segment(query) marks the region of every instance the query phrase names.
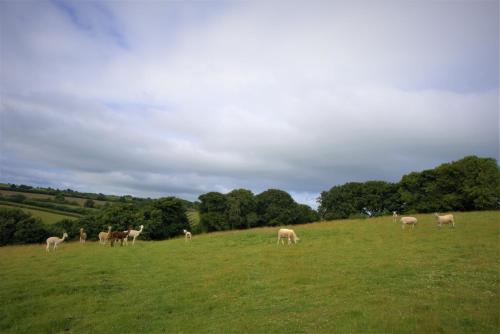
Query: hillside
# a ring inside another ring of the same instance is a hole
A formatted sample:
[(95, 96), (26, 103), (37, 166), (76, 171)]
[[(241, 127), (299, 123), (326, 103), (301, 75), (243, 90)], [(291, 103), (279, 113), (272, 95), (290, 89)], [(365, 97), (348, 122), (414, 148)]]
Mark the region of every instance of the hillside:
[(60, 221), (64, 219), (76, 219), (78, 216), (74, 214), (69, 214), (65, 212), (35, 207), (15, 203), (3, 202), (0, 201), (0, 208), (20, 209), (25, 212), (30, 213), (34, 218), (39, 218), (46, 224), (52, 224)]
[(228, 333), (265, 333), (288, 332), (331, 333), (336, 332), (371, 333), (400, 332), (495, 333), (499, 327), (499, 273), (500, 264), (498, 241), (500, 224), (499, 211), (456, 213), (457, 228), (438, 229), (432, 215), (417, 215), (421, 224), (415, 229), (404, 230), (389, 217), (360, 220), (346, 220), (294, 226), (301, 241), (292, 247), (276, 245), (276, 228), (269, 228), (195, 235), (191, 244), (181, 238), (158, 242), (138, 242), (135, 247), (111, 247), (97, 244), (63, 243), (55, 253), (46, 254), (42, 245), (0, 247), (0, 300), (0, 331), (50, 333), (68, 331), (75, 333), (139, 332)]

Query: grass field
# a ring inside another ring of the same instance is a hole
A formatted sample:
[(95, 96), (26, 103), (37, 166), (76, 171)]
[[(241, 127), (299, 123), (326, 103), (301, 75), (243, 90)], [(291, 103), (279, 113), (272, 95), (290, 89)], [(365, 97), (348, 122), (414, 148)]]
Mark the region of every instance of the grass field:
[[(0, 190), (0, 194), (7, 197), (7, 196), (22, 195), (29, 199), (36, 200), (44, 199), (48, 199), (52, 200), (56, 197), (53, 195), (39, 193), (23, 192), (1, 189)], [(83, 207), (85, 202), (88, 199), (76, 197), (67, 196), (63, 197), (68, 201), (77, 203), (78, 205)], [(97, 200), (93, 200), (96, 206), (102, 206), (106, 204), (106, 201)]]
[(404, 230), (389, 217), (361, 220), (327, 222), (294, 227), (301, 241), (292, 247), (276, 245), (276, 229), (268, 228), (194, 236), (192, 243), (185, 243), (182, 238), (159, 242), (137, 242), (135, 246), (109, 248), (95, 243), (63, 243), (57, 251), (46, 255), (43, 245), (0, 247), (0, 333), (57, 333), (61, 332), (86, 333), (423, 333), (499, 333), (500, 235), (499, 212), (456, 213), (456, 228), (437, 228), (431, 215), (417, 215), (421, 223), (417, 228)]
[(39, 218), (46, 224), (52, 224), (57, 222), (63, 219), (77, 219), (73, 216), (66, 215), (63, 213), (57, 213), (51, 212), (44, 210), (40, 210), (33, 208), (25, 206), (21, 206), (17, 204), (12, 205), (1, 203), (0, 207), (20, 209), (33, 215), (34, 217)]

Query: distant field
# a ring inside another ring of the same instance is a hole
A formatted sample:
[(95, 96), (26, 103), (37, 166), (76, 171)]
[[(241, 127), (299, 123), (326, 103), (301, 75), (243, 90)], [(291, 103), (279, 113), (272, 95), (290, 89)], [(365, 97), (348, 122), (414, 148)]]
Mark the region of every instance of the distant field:
[(417, 215), (421, 223), (417, 228), (404, 230), (389, 217), (316, 223), (294, 227), (300, 239), (299, 244), (290, 247), (276, 245), (276, 227), (200, 235), (195, 235), (192, 242), (186, 242), (181, 238), (158, 242), (137, 241), (135, 247), (111, 247), (92, 242), (85, 244), (65, 243), (54, 253), (46, 254), (43, 245), (0, 247), (0, 333), (119, 333), (123, 332), (138, 333), (498, 333), (500, 301), (500, 212), (456, 213), (456, 228), (438, 228), (432, 215)]
[[(22, 195), (26, 197), (27, 198), (35, 200), (40, 199), (54, 199), (55, 196), (47, 194), (24, 192), (23, 192), (7, 190), (0, 189), (0, 194), (4, 196)], [(82, 207), (87, 199), (76, 197), (65, 196), (64, 198), (68, 201), (79, 203), (77, 204)], [(106, 203), (106, 201), (97, 200), (93, 200), (95, 204), (99, 206), (107, 204)]]
[(45, 211), (40, 210), (32, 208), (22, 207), (11, 205), (1, 203), (0, 207), (12, 208), (16, 208), (32, 214), (33, 216), (41, 219), (44, 223), (48, 224), (52, 224), (57, 222), (63, 219), (77, 219), (73, 216), (71, 216)]
[(189, 224), (192, 230), (194, 230), (199, 225), (200, 221), (200, 215), (198, 211), (190, 210), (189, 209), (186, 213), (187, 216), (189, 221)]

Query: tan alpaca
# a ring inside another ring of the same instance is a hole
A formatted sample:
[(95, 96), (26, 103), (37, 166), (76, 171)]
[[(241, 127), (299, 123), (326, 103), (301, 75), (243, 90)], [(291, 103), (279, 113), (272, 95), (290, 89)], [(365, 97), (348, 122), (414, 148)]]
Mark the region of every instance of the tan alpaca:
[(402, 224), (402, 229), (406, 228), (405, 227), (405, 225), (410, 225), (412, 226), (412, 230), (418, 223), (418, 222), (417, 218), (413, 217), (402, 217), (400, 220), (400, 221)]
[(295, 233), (294, 230), (290, 229), (280, 229), (278, 232), (278, 239), (277, 244), (279, 245), (281, 239), (281, 241), (284, 246), (284, 240), (283, 242), (282, 238), (287, 238), (288, 240), (288, 245), (290, 245), (292, 241), (296, 244), (299, 239)]
[(81, 228), (80, 231), (80, 243), (85, 243), (86, 241), (87, 235), (83, 228)]
[(99, 243), (102, 244), (106, 244), (107, 241), (109, 237), (112, 227), (110, 226), (108, 226), (108, 232), (104, 232), (104, 231), (99, 233), (98, 238), (99, 236)]
[(435, 215), (438, 221), (438, 226), (441, 227), (442, 227), (443, 224), (448, 224), (452, 226), (453, 227), (455, 227), (454, 220), (454, 216), (451, 214), (443, 215), (441, 216), (437, 213), (433, 214)]
[(52, 243), (54, 252), (55, 250), (56, 249), (58, 244), (62, 243), (68, 236), (68, 235), (65, 231), (62, 239), (58, 237), (51, 237), (47, 238), (46, 243), (47, 243), (46, 250), (48, 252), (49, 252), (50, 246)]

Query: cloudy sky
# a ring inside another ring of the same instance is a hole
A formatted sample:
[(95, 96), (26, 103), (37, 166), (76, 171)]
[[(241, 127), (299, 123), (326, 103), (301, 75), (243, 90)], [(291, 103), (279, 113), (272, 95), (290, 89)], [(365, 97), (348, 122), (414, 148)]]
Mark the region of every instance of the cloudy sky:
[(469, 155), (499, 158), (499, 1), (480, 1), (185, 1), (96, 2), (86, 1), (0, 1), (0, 182), (46, 186), (112, 194), (156, 197), (172, 195), (191, 200), (208, 191), (226, 192), (236, 188), (246, 188), (258, 193), (271, 187), (286, 190), (298, 201), (313, 205), (320, 192), (349, 181), (383, 180), (396, 182), (406, 173), (425, 169)]

